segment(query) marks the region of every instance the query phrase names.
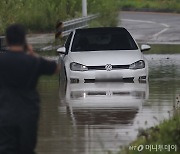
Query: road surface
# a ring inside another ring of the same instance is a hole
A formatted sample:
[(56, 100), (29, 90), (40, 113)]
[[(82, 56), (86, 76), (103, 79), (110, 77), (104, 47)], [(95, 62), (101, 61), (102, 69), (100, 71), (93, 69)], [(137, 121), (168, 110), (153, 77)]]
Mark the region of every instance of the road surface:
[[(123, 12), (125, 11), (121, 12), (118, 18), (119, 18), (119, 24), (117, 25), (121, 26), (126, 27), (135, 38), (138, 42), (140, 42), (152, 44), (180, 44), (180, 14), (162, 13), (141, 12)], [(52, 42), (54, 41), (54, 34), (50, 33), (52, 34), (34, 34), (28, 35), (28, 42), (34, 45), (38, 44), (42, 44), (43, 46), (44, 47), (39, 47), (43, 50), (52, 50), (53, 48)], [(47, 44), (47, 43), (51, 45), (45, 45), (45, 48), (43, 44)]]
[(124, 11), (120, 13), (119, 20), (119, 26), (121, 26), (126, 27), (129, 31), (135, 38), (138, 42), (143, 42), (159, 44), (180, 44), (180, 14), (165, 13), (161, 13), (141, 12), (126, 12)]

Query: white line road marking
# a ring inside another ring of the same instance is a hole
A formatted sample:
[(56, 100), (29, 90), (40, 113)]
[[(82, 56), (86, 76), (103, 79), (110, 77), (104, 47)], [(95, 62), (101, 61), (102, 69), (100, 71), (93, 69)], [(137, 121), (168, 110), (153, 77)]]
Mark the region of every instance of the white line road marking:
[(170, 27), (166, 28), (157, 33), (152, 36), (152, 40), (156, 40), (158, 37), (159, 36), (165, 32), (169, 29), (169, 28)]
[(170, 28), (170, 25), (163, 23), (159, 23), (152, 21), (141, 20), (127, 19), (121, 19), (121, 21), (136, 22), (146, 23), (151, 24), (157, 24), (162, 26), (165, 27), (165, 28), (157, 33), (156, 33), (153, 35), (152, 36), (151, 40), (156, 40), (158, 37), (159, 36), (165, 32)]
[(152, 24), (156, 24), (156, 22), (150, 21), (141, 20), (127, 19), (121, 19), (121, 21), (135, 22), (148, 23)]

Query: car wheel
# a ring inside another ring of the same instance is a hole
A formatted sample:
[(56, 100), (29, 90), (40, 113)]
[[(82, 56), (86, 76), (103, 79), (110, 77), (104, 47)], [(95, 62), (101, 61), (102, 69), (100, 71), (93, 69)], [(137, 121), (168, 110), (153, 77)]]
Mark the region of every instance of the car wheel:
[(67, 82), (67, 77), (66, 68), (64, 66), (64, 81)]
[(59, 83), (62, 84), (60, 83), (64, 82), (62, 83), (67, 82), (67, 76), (65, 67), (64, 66), (61, 70), (61, 72), (59, 74)]

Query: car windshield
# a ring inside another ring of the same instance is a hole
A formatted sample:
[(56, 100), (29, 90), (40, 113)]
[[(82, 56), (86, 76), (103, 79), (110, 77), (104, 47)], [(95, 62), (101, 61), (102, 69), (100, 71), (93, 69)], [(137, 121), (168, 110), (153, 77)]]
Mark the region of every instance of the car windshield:
[(73, 42), (71, 51), (74, 52), (93, 51), (99, 51), (118, 50), (137, 50), (138, 48), (135, 42), (127, 30), (123, 28), (101, 28), (94, 28), (90, 29), (82, 29), (76, 30), (76, 31)]

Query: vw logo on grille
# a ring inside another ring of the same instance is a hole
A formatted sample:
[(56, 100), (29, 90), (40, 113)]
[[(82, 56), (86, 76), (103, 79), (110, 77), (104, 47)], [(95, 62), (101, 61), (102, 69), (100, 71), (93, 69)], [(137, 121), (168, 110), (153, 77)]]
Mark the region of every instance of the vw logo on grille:
[(107, 71), (111, 71), (112, 69), (112, 65), (111, 64), (107, 64), (105, 67), (105, 68)]

